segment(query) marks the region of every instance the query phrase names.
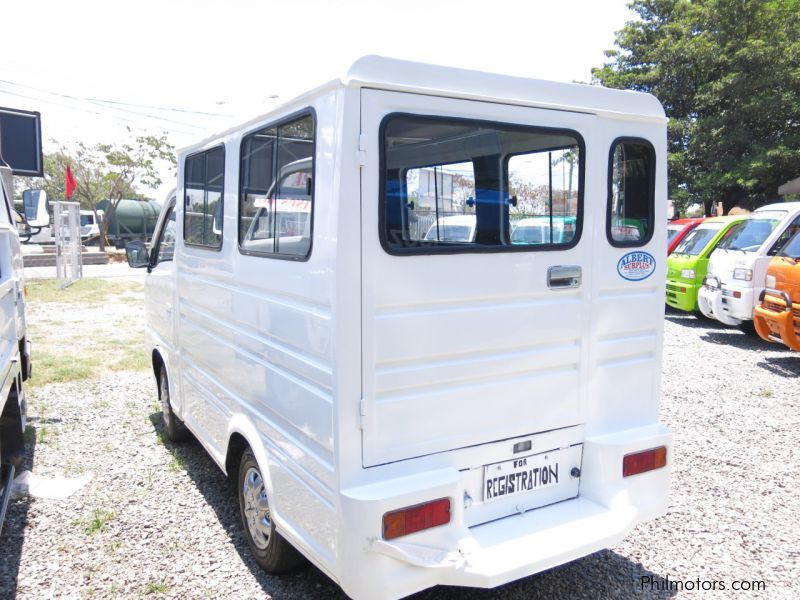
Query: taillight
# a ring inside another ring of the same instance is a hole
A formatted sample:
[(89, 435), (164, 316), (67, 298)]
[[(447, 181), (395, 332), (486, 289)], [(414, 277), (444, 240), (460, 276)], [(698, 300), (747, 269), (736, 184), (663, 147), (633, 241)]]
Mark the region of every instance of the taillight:
[(664, 467), (666, 464), (667, 448), (664, 446), (659, 447), (635, 453), (625, 455), (623, 461), (623, 477), (627, 477)]
[(449, 497), (385, 513), (383, 517), (383, 538), (387, 540), (396, 538), (426, 529), (449, 523), (451, 506)]

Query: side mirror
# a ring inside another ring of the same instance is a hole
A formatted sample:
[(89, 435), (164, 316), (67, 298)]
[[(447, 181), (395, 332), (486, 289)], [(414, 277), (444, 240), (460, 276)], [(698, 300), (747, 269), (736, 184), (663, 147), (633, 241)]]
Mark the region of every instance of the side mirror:
[(30, 227), (46, 227), (50, 225), (50, 219), (47, 208), (47, 196), (45, 191), (40, 189), (28, 189), (23, 192), (23, 204), (25, 217)]
[(128, 263), (131, 268), (141, 268), (149, 266), (149, 253), (144, 243), (138, 239), (127, 243), (126, 248), (126, 255)]

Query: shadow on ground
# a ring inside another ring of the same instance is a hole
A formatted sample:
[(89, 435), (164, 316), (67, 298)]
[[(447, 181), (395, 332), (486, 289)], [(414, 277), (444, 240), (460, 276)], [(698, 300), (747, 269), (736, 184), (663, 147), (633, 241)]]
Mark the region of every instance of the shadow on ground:
[[(10, 501), (0, 536), (0, 598), (6, 599), (13, 599), (17, 597), (17, 582), (29, 511), (36, 499), (26, 495), (13, 497)], [(23, 470), (33, 470), (37, 433), (37, 426), (55, 420), (49, 419), (40, 420), (29, 416), (25, 434), (25, 457), (19, 473)]]
[[(608, 549), (559, 567), (491, 590), (440, 586), (411, 596), (415, 600), (487, 600), (491, 598), (511, 596), (529, 599), (572, 598), (649, 598), (671, 598), (676, 592), (658, 590), (669, 587), (665, 579), (623, 556)], [(196, 439), (191, 437), (189, 441), (179, 444), (166, 443), (165, 448), (174, 455), (178, 455), (185, 470), (216, 515), (243, 562), (266, 593), (275, 598), (309, 597), (309, 589), (315, 590), (312, 597), (342, 599), (348, 598), (335, 583), (314, 566), (309, 564), (292, 573), (277, 577), (266, 574), (252, 558), (243, 535), (235, 486), (220, 470)], [(161, 412), (149, 415), (157, 436), (162, 432)], [(642, 587), (643, 576), (647, 584)]]
[[(665, 304), (665, 319), (677, 324), (691, 328), (725, 330), (731, 330), (731, 328), (716, 320), (707, 318), (673, 308)], [(738, 332), (738, 330), (734, 329), (732, 331)]]
[(786, 378), (795, 378), (800, 377), (800, 353), (796, 353), (791, 356), (773, 357), (757, 363), (759, 367)]
[[(165, 446), (170, 453), (178, 456), (182, 465), (208, 504), (215, 512), (219, 521), (243, 562), (266, 593), (275, 598), (293, 598), (308, 597), (309, 588), (315, 590), (315, 597), (346, 600), (347, 597), (336, 584), (314, 566), (309, 564), (291, 573), (278, 577), (266, 574), (252, 557), (242, 531), (238, 502), (234, 483), (226, 477), (201, 445), (193, 436), (188, 441), (178, 444), (166, 442)], [(157, 412), (150, 415), (150, 420), (157, 435), (161, 435), (162, 428), (161, 413)]]

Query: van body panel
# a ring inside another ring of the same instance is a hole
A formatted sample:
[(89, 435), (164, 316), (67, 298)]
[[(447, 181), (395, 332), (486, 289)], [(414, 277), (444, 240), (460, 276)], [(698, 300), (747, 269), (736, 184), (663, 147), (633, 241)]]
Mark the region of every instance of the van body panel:
[[(361, 131), (364, 135), (367, 163), (362, 170), (363, 391), (367, 414), (364, 430), (364, 467), (582, 423), (584, 419), (580, 392), (587, 376), (581, 341), (591, 280), (587, 249), (590, 243), (582, 239), (575, 248), (557, 252), (473, 253), (430, 256), (392, 256), (382, 249), (378, 237), (380, 125), (387, 115), (400, 112), (574, 130), (584, 137), (591, 133), (595, 117), (586, 115), (365, 89), (362, 93)], [(547, 287), (547, 268), (557, 264), (579, 265), (584, 273), (581, 287), (574, 290), (555, 290)], [(588, 185), (584, 206), (604, 201), (591, 195)]]

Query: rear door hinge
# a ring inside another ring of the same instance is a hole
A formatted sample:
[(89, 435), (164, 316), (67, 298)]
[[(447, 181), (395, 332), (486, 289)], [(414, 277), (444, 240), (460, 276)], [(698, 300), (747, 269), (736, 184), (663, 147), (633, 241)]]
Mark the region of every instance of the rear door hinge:
[(359, 407), (360, 427), (363, 431), (365, 429), (366, 421), (367, 410), (367, 406), (366, 399), (361, 398), (359, 403)]
[(360, 167), (366, 166), (366, 147), (365, 149), (366, 141), (366, 134), (362, 132), (359, 136), (359, 140), (357, 156), (357, 160)]

